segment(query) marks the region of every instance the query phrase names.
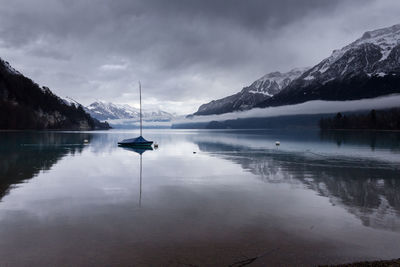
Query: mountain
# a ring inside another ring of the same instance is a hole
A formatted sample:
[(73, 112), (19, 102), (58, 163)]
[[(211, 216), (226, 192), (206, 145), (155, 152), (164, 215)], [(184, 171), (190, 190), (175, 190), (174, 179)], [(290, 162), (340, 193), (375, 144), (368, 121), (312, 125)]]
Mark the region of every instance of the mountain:
[(201, 105), (198, 110), (194, 115), (201, 115), (220, 114), (235, 111), (247, 110), (252, 108), (258, 104), (270, 98), (285, 88), (295, 79), (305, 72), (308, 68), (297, 68), (299, 69), (294, 69), (286, 73), (274, 72), (267, 74), (255, 81), (249, 86), (243, 88), (239, 93), (220, 99), (212, 101), (206, 104)]
[(352, 100), (366, 98), (371, 98), (396, 93), (400, 93), (400, 24), (364, 33), (361, 38), (346, 46), (338, 50), (333, 51), (332, 55), (305, 72), (299, 77), (293, 81), (279, 93), (257, 105), (259, 107), (275, 106), (299, 103), (317, 99), (326, 100)]
[[(130, 106), (126, 104), (122, 105), (108, 102), (101, 101), (97, 101), (84, 108), (88, 113), (95, 118), (102, 121), (104, 120), (127, 119), (140, 119), (140, 113), (139, 109)], [(158, 109), (152, 110), (148, 110), (144, 109), (142, 112), (143, 120), (148, 121), (170, 121), (175, 116), (172, 114)]]
[(394, 26), (366, 32), (358, 39), (352, 43), (338, 50), (334, 50), (333, 54), (308, 70), (293, 70), (287, 73), (271, 73), (256, 81), (237, 94), (202, 105), (194, 115), (203, 115), (218, 114), (249, 109), (256, 107), (262, 107), (286, 105), (301, 103), (313, 100), (352, 100), (382, 96), (396, 93), (400, 93), (400, 23)]
[(8, 62), (0, 59), (0, 129), (17, 129), (21, 130), (28, 129), (57, 129), (80, 130), (89, 130), (101, 128), (108, 128), (108, 124), (101, 123), (87, 114), (81, 106), (78, 106), (66, 104), (64, 100), (52, 93), (50, 89), (46, 87), (41, 87), (10, 66)]

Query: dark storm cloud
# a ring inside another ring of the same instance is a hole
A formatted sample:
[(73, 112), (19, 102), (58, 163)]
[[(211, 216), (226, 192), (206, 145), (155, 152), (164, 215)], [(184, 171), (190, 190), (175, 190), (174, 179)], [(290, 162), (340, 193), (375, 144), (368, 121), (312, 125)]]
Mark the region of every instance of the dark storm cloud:
[[(86, 104), (96, 99), (102, 99), (119, 102), (136, 102), (136, 82), (141, 79), (146, 89), (147, 103), (166, 106), (175, 105), (184, 111), (191, 110), (201, 102), (230, 94), (267, 72), (314, 64), (334, 48), (338, 48), (352, 38), (362, 34), (359, 30), (370, 30), (371, 19), (378, 14), (377, 8), (383, 5), (373, 0), (335, 1), (313, 0), (277, 0), (271, 1), (245, 0), (143, 0), (139, 1), (125, 0), (112, 1), (104, 0), (91, 1), (71, 0), (0, 0), (0, 57), (5, 57), (16, 67), (39, 82), (48, 85), (57, 93), (63, 96), (68, 95)], [(360, 16), (357, 23), (349, 23), (353, 18), (352, 12), (358, 10)], [(395, 1), (387, 0), (385, 6), (389, 6), (398, 7)], [(392, 22), (395, 15), (386, 13), (388, 23)], [(317, 49), (309, 44), (321, 40)], [(381, 25), (386, 22), (379, 18)]]
[(133, 14), (137, 16), (144, 15), (153, 15), (159, 17), (170, 17), (170, 18), (183, 17), (189, 19), (201, 18), (206, 20), (221, 21), (227, 21), (231, 24), (236, 24), (248, 29), (253, 30), (257, 29), (262, 30), (266, 26), (274, 26), (288, 23), (315, 11), (323, 11), (328, 10), (337, 6), (344, 1), (332, 1), (310, 0), (306, 1), (292, 0), (269, 1), (261, 0), (252, 0), (248, 1), (238, 0), (219, 1), (213, 0), (173, 0), (169, 1), (159, 0), (151, 0), (149, 1), (136, 2), (128, 1), (115, 1), (110, 4), (113, 11), (119, 16), (130, 16)]
[(237, 48), (232, 43), (228, 43), (224, 38), (229, 36), (231, 30), (249, 32), (255, 35), (268, 35), (267, 28), (271, 28), (278, 31), (281, 27), (309, 14), (324, 12), (338, 6), (341, 1), (332, 1), (310, 0), (306, 1), (290, 0), (268, 1), (254, 0), (250, 1), (236, 0), (225, 1), (205, 0), (152, 0), (132, 1), (128, 0), (112, 1), (91, 1), (65, 0), (59, 1), (49, 0), (27, 1), (18, 0), (7, 3), (5, 8), (0, 11), (2, 19), (1, 36), (6, 45), (19, 47), (28, 45), (43, 38), (49, 39), (56, 44), (70, 38), (84, 42), (96, 41), (98, 46), (120, 52), (128, 51), (137, 52), (153, 48), (155, 52), (164, 55), (164, 65), (171, 66), (177, 64), (176, 54), (188, 62), (211, 59), (204, 55), (215, 57), (217, 52), (221, 53), (221, 46), (225, 45), (228, 51), (221, 56), (228, 55), (228, 59), (220, 60), (224, 63), (233, 63), (228, 60), (238, 55), (228, 53)]

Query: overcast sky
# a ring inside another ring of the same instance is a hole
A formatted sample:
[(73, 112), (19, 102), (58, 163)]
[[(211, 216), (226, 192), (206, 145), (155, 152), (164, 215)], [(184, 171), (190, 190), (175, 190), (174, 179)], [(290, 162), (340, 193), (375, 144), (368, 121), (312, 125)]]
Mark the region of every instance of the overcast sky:
[(295, 67), (313, 66), (331, 53), (333, 49), (340, 48), (360, 37), (363, 32), (400, 23), (400, 0), (394, 0), (245, 0), (92, 0), (0, 0), (0, 56), (21, 72), (41, 85), (47, 86), (61, 97), (69, 96), (85, 105), (97, 100), (136, 105), (138, 96), (137, 81), (142, 80), (144, 107), (156, 107), (181, 114), (195, 112), (200, 104), (237, 92), (268, 72), (277, 71), (287, 71)]

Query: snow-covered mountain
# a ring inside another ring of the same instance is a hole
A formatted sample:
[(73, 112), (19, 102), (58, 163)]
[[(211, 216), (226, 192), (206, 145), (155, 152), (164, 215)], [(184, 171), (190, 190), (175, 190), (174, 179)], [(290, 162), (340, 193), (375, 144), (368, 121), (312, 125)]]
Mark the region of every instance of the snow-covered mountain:
[(395, 93), (400, 93), (400, 23), (393, 26), (381, 29), (365, 32), (362, 37), (350, 44), (338, 50), (333, 51), (332, 55), (305, 72), (299, 77), (292, 82), (278, 94), (271, 98), (257, 105), (261, 107), (299, 103), (315, 99), (330, 100), (350, 100), (375, 97)]
[(279, 71), (270, 73), (265, 75), (251, 84), (250, 86), (243, 89), (246, 92), (256, 94), (263, 94), (271, 97), (279, 92), (288, 85), (295, 79), (305, 72), (309, 68), (295, 68), (286, 73), (280, 73)]
[(376, 97), (400, 92), (400, 23), (394, 26), (366, 32), (357, 40), (342, 48), (334, 51), (330, 56), (311, 68), (294, 70), (283, 74), (276, 72), (268, 74), (236, 94), (202, 105), (194, 115), (201, 115), (218, 114), (249, 109), (256, 107), (276, 106), (301, 103), (312, 100), (352, 100)]
[[(108, 102), (102, 101), (96, 101), (85, 108), (88, 113), (95, 118), (102, 121), (106, 120), (129, 119), (140, 119), (140, 111), (136, 108), (126, 104), (116, 104)], [(142, 112), (143, 120), (148, 121), (170, 121), (174, 116), (173, 114), (157, 109), (152, 110), (150, 109), (143, 109)]]
[(256, 105), (270, 98), (288, 86), (293, 80), (297, 78), (307, 70), (307, 68), (297, 68), (285, 73), (278, 72), (274, 72), (267, 74), (255, 81), (249, 86), (243, 88), (239, 93), (201, 105), (197, 112), (193, 115), (199, 115), (218, 114), (241, 110), (247, 110), (252, 108)]
[[(352, 70), (363, 71), (368, 74), (378, 74), (378, 71), (385, 71), (381, 68), (384, 62), (389, 56), (393, 49), (400, 44), (400, 24), (398, 24), (390, 27), (367, 32), (364, 33), (363, 36), (352, 43), (342, 48), (342, 49), (333, 51), (332, 55), (317, 65), (312, 69), (307, 77), (312, 77), (325, 73), (335, 67), (339, 63), (345, 63), (341, 64), (340, 75), (350, 74)], [(360, 52), (365, 52), (361, 54), (365, 56), (360, 62), (353, 62), (360, 58), (357, 58)], [(347, 59), (346, 62), (342, 60)], [(353, 64), (355, 63), (362, 63), (360, 64)]]

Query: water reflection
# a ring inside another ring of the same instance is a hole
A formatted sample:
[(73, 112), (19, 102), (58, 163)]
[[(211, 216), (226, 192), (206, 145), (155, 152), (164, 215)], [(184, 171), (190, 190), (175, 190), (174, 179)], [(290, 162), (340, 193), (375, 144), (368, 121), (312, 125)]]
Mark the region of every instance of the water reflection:
[(141, 157), (143, 153), (147, 151), (153, 151), (153, 148), (149, 146), (150, 147), (120, 147), (126, 150), (134, 152), (140, 155)]
[(148, 147), (121, 147), (124, 149), (130, 151), (132, 151), (140, 155), (140, 168), (139, 175), (140, 179), (139, 184), (139, 207), (141, 207), (142, 197), (142, 160), (142, 156), (144, 152), (148, 151), (152, 151), (154, 149), (150, 146)]
[(394, 163), (348, 157), (333, 157), (307, 152), (287, 152), (277, 149), (263, 150), (228, 144), (221, 142), (201, 142), (197, 143), (201, 151), (207, 152), (214, 156), (226, 159), (240, 165), (243, 169), (251, 172), (264, 181), (270, 183), (288, 183), (293, 184), (300, 183), (324, 196), (329, 198), (333, 205), (341, 205), (349, 212), (355, 215), (362, 221), (363, 225), (395, 231), (400, 231), (400, 167)]
[(82, 152), (85, 147), (84, 142), (87, 139), (90, 143), (91, 137), (89, 134), (81, 133), (33, 132), (4, 132), (0, 134), (0, 200), (9, 193), (10, 189), (23, 182), (34, 177), (41, 171), (49, 171), (59, 160), (67, 155), (74, 155)]
[[(399, 223), (399, 179), (395, 176), (399, 171), (399, 153), (390, 142), (398, 142), (392, 137), (377, 136), (373, 152), (368, 142), (344, 136), (340, 147), (336, 143), (337, 137), (322, 137), (318, 131), (147, 131), (145, 135), (161, 144), (157, 153), (117, 147), (117, 141), (129, 137), (133, 133), (116, 131), (81, 133), (0, 133), (1, 180), (9, 192), (14, 184), (28, 181), (2, 198), (0, 205), (0, 257), (2, 265), (75, 266), (83, 265), (110, 266), (161, 266), (185, 263), (200, 266), (227, 266), (246, 258), (275, 251), (258, 260), (254, 263), (261, 266), (282, 265), (312, 265), (349, 262), (369, 259), (398, 257), (400, 250), (397, 244), (400, 236)], [(281, 146), (276, 149), (275, 140), (281, 141)], [(89, 145), (84, 145), (84, 139), (89, 140)]]
[(400, 133), (398, 132), (367, 131), (333, 131), (325, 130), (319, 132), (321, 141), (326, 142), (333, 142), (337, 144), (337, 146), (346, 145), (357, 145), (361, 146), (364, 145), (368, 145), (373, 151), (378, 148), (379, 149), (388, 149), (399, 152), (400, 150)]

